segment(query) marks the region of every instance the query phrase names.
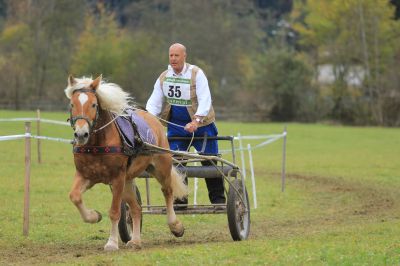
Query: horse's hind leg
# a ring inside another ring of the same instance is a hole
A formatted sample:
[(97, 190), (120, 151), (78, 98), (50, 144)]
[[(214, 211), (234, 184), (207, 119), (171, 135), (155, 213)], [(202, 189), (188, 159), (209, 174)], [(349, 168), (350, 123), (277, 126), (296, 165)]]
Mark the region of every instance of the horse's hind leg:
[(141, 215), (142, 215), (141, 211), (141, 207), (138, 202), (136, 196), (136, 194), (134, 190), (134, 184), (133, 179), (128, 179), (130, 180), (126, 180), (123, 195), (123, 200), (127, 203), (128, 203), (130, 211), (130, 215), (132, 219), (133, 224), (132, 225), (132, 234), (131, 239), (126, 245), (134, 248), (135, 249), (141, 249), (140, 228)]
[(95, 223), (99, 222), (102, 218), (101, 214), (95, 210), (93, 210), (87, 209), (83, 203), (82, 199), (82, 195), (86, 190), (92, 186), (92, 185), (89, 180), (83, 179), (77, 171), (75, 175), (72, 188), (69, 195), (71, 201), (72, 201), (79, 211), (84, 222), (91, 223)]
[(111, 207), (109, 211), (109, 216), (111, 221), (111, 225), (110, 236), (104, 248), (105, 251), (111, 251), (118, 250), (118, 239), (119, 235), (118, 230), (118, 224), (120, 217), (121, 213), (120, 209), (122, 198), (122, 194), (124, 189), (125, 177), (125, 173), (120, 173), (120, 175), (113, 179), (111, 184), (112, 188), (112, 198)]
[(172, 164), (171, 162), (171, 158), (164, 155), (159, 155), (157, 159), (155, 157), (154, 161), (156, 165), (151, 169), (153, 174), (157, 179), (162, 187), (161, 189), (164, 195), (166, 206), (167, 219), (170, 230), (176, 237), (181, 237), (184, 233), (184, 227), (182, 223), (178, 219), (176, 215), (173, 207), (174, 195), (173, 186), (173, 182), (172, 178), (176, 178), (178, 177), (171, 174), (172, 170), (171, 169)]

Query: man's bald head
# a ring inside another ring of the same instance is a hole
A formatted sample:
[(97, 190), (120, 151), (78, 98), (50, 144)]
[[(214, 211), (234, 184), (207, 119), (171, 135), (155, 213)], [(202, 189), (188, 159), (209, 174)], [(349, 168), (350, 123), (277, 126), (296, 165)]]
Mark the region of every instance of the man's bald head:
[(183, 44), (177, 43), (175, 43), (171, 45), (169, 49), (171, 52), (171, 49), (177, 50), (181, 50), (182, 51), (186, 54), (186, 48)]
[(185, 64), (186, 58), (186, 47), (183, 45), (179, 43), (175, 43), (170, 46), (169, 51), (169, 62), (175, 73), (179, 74), (180, 73), (181, 73)]

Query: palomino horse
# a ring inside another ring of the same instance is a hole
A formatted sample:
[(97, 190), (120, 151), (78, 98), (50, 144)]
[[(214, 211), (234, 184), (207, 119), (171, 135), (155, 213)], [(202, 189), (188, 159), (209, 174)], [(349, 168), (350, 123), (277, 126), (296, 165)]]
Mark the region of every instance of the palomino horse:
[[(87, 78), (80, 79), (69, 76), (68, 81), (68, 87), (64, 90), (70, 101), (71, 108), (70, 115), (70, 122), (74, 132), (74, 160), (76, 171), (70, 195), (70, 199), (79, 211), (84, 222), (91, 223), (98, 223), (102, 217), (100, 213), (95, 210), (89, 209), (83, 204), (82, 195), (86, 190), (98, 183), (110, 184), (112, 192), (112, 200), (109, 215), (111, 222), (110, 236), (104, 247), (106, 251), (118, 250), (118, 224), (120, 217), (120, 208), (122, 199), (128, 203), (133, 222), (132, 239), (126, 244), (136, 249), (141, 249), (140, 229), (141, 208), (136, 199), (136, 195), (133, 188), (134, 178), (146, 170), (156, 177), (161, 186), (166, 202), (167, 221), (171, 232), (177, 237), (183, 236), (184, 230), (183, 224), (176, 217), (173, 206), (174, 197), (181, 198), (187, 194), (187, 189), (182, 178), (172, 165), (172, 154), (162, 153), (141, 155), (131, 158), (120, 151), (123, 145), (117, 128), (110, 112), (119, 115), (128, 107), (130, 98), (118, 85), (104, 82), (100, 76), (94, 80)], [(138, 115), (144, 119), (154, 134), (156, 145), (165, 148), (170, 148), (162, 125), (155, 117), (143, 110), (137, 110)]]

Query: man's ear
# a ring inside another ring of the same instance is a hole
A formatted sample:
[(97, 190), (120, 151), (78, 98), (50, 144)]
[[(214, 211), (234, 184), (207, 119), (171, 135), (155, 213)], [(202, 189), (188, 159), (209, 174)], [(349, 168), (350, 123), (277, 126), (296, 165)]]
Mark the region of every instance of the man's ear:
[(77, 83), (75, 79), (71, 73), (68, 78), (68, 86), (71, 87), (75, 85)]
[(90, 86), (92, 89), (96, 90), (100, 84), (102, 79), (102, 74), (100, 74), (92, 83)]

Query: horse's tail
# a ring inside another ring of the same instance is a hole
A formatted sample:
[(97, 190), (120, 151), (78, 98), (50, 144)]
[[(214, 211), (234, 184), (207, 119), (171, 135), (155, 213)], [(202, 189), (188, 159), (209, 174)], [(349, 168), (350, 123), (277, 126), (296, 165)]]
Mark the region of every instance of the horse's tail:
[(174, 166), (172, 166), (171, 173), (171, 184), (173, 191), (174, 198), (178, 198), (181, 199), (187, 196), (188, 194), (188, 189), (185, 183), (184, 182), (184, 176), (178, 172)]

